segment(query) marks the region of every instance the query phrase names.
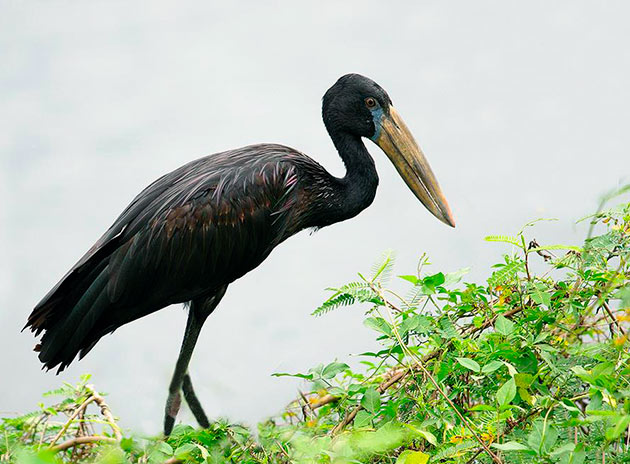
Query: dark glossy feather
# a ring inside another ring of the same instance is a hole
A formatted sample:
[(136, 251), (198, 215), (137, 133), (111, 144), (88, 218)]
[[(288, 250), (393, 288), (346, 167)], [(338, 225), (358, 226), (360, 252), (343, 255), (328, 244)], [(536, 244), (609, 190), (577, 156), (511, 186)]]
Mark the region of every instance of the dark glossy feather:
[(208, 296), (258, 266), (279, 243), (303, 228), (318, 226), (318, 212), (334, 208), (333, 187), (338, 181), (306, 155), (284, 146), (264, 144), (221, 153), (194, 161), (158, 179), (136, 197), (109, 229), (34, 309), (26, 325), (37, 334), (44, 332), (38, 349), (40, 359), (47, 368), (65, 368), (77, 355), (84, 356), (102, 336), (129, 322), (169, 305)]

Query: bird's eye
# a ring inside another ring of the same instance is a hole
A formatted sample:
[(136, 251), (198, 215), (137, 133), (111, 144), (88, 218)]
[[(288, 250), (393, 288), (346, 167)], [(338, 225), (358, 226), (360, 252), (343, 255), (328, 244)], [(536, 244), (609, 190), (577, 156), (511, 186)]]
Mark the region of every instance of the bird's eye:
[(365, 103), (367, 107), (367, 108), (372, 109), (375, 107), (376, 107), (377, 103), (375, 99), (371, 97), (369, 97), (365, 99)]

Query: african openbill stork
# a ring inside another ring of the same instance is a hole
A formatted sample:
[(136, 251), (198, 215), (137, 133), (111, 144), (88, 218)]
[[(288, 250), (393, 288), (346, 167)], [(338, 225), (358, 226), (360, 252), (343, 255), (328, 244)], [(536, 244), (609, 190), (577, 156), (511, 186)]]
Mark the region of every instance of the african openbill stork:
[(311, 158), (296, 150), (282, 145), (260, 144), (215, 154), (193, 161), (158, 179), (139, 194), (98, 241), (39, 303), (31, 314), (26, 325), (37, 335), (44, 333), (36, 349), (45, 368), (63, 370), (77, 356), (84, 357), (103, 336), (123, 325), (174, 303), (189, 303), (188, 319), (181, 348), (169, 389), (165, 412), (164, 433), (170, 434), (180, 406), (182, 393), (199, 424), (208, 428), (209, 422), (194, 392), (188, 371), (189, 362), (203, 323), (223, 297), (229, 284), (258, 266), (278, 244), (305, 228), (319, 228), (354, 217), (372, 203), (379, 182), (374, 162), (361, 139), (370, 138), (387, 154), (408, 186), (429, 211), (444, 223), (454, 226), (451, 212), (427, 161), (385, 91), (372, 80), (357, 74), (348, 74), (340, 78), (323, 96), (322, 115), (326, 128), (347, 170), (345, 177), (337, 179)]

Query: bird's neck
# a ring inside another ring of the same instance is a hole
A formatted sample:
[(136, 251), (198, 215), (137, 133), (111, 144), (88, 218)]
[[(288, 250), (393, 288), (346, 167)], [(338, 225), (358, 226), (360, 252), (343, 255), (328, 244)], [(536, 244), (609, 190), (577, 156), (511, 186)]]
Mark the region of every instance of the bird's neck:
[(378, 184), (378, 177), (374, 161), (360, 138), (346, 133), (332, 133), (331, 138), (346, 168), (346, 175), (342, 178), (336, 179), (336, 186), (333, 197), (329, 203), (331, 209), (329, 213), (334, 222), (342, 221), (353, 217), (366, 208), (373, 202)]

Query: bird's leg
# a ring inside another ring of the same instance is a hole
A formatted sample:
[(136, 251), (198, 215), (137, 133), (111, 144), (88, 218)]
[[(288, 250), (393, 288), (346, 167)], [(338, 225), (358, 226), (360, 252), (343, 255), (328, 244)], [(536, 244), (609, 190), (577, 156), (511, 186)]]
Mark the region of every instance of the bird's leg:
[(167, 400), (165, 409), (164, 430), (165, 437), (170, 435), (174, 425), (176, 417), (181, 405), (181, 391), (184, 377), (187, 371), (194, 347), (198, 339), (203, 322), (198, 320), (191, 306), (188, 318), (187, 325), (179, 355), (169, 388), (169, 394)]
[(190, 360), (204, 322), (208, 316), (215, 308), (225, 293), (227, 286), (221, 287), (212, 297), (191, 301), (185, 333), (179, 355), (170, 385), (165, 409), (164, 430), (165, 437), (171, 434), (176, 417), (181, 405), (181, 391), (183, 390), (184, 396), (196, 418), (202, 427), (209, 427), (209, 422), (192, 388), (192, 384), (187, 373)]
[(182, 389), (186, 401), (190, 409), (198, 423), (202, 428), (208, 428), (210, 425), (209, 421), (194, 391), (190, 377), (189, 373), (184, 374)]

